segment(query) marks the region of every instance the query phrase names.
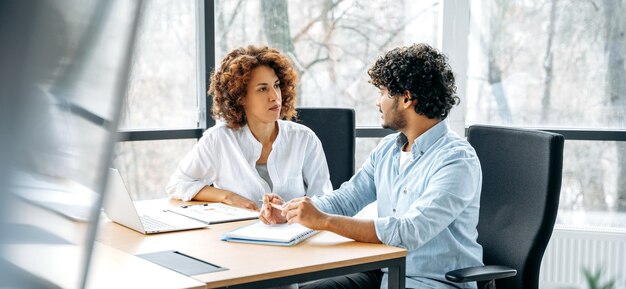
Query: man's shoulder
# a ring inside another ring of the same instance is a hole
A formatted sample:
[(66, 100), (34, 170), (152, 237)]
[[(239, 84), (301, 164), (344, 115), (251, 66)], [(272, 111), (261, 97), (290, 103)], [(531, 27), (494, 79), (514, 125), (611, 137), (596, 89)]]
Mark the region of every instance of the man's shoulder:
[(393, 148), (397, 141), (400, 133), (396, 132), (388, 135), (384, 137), (380, 140), (375, 148), (372, 152), (375, 153), (381, 153), (387, 151), (388, 151)]
[(381, 147), (386, 147), (394, 145), (398, 140), (399, 135), (400, 137), (400, 132), (394, 132), (396, 133), (392, 133), (382, 138), (378, 146)]
[(391, 156), (394, 149), (398, 140), (399, 132), (393, 133), (384, 137), (378, 142), (376, 146), (370, 153), (370, 157), (373, 157), (377, 159), (381, 158), (385, 158)]
[(437, 149), (441, 157), (448, 156), (448, 157), (467, 158), (477, 158), (476, 152), (469, 142), (465, 138), (461, 137), (454, 133), (448, 133), (441, 138), (439, 143)]

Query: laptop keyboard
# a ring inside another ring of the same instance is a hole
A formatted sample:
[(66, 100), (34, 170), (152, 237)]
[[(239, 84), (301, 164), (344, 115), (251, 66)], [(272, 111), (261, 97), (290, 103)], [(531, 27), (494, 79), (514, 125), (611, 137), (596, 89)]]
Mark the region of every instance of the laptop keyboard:
[(142, 223), (146, 231), (162, 231), (176, 229), (177, 227), (171, 225), (160, 221), (150, 217), (151, 216), (145, 216), (145, 215), (140, 217)]

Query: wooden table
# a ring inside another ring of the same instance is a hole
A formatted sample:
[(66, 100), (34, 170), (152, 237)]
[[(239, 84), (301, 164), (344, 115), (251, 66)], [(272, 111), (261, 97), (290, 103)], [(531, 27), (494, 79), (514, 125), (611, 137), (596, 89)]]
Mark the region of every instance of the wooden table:
[[(18, 198), (11, 198), (11, 214), (6, 214), (5, 225), (11, 224), (19, 238), (13, 241), (1, 244), (0, 268), (4, 264), (13, 274), (14, 281), (24, 287), (43, 288), (82, 288), (86, 261), (89, 253), (87, 244), (92, 245), (87, 237), (90, 224), (76, 221), (34, 203)], [(205, 283), (101, 243), (95, 242), (89, 267), (85, 287), (90, 289), (105, 288), (148, 288), (161, 289), (182, 288), (195, 289), (206, 288)]]
[[(142, 234), (107, 220), (103, 220), (97, 240), (103, 244), (129, 254), (135, 255), (162, 251), (175, 250), (210, 263), (227, 268), (227, 270), (191, 276), (193, 278), (207, 285), (207, 288), (256, 288), (268, 286), (277, 286), (382, 268), (389, 268), (389, 288), (404, 288), (406, 250), (386, 245), (357, 242), (329, 232), (321, 232), (293, 247), (287, 247), (224, 242), (219, 239), (224, 233), (256, 221), (244, 221), (212, 225), (206, 229), (148, 235)], [(162, 209), (168, 206), (180, 205), (180, 202), (162, 199), (158, 200), (137, 202), (137, 206), (142, 210)]]
[(199, 289), (206, 288), (205, 284), (192, 278), (178, 273), (133, 255), (131, 255), (100, 243), (96, 241), (93, 254), (93, 261), (88, 274), (86, 288), (171, 288), (178, 288)]

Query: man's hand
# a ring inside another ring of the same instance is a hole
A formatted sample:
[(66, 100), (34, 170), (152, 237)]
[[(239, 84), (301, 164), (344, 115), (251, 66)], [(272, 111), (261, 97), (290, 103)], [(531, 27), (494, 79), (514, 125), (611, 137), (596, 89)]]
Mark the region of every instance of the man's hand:
[(237, 207), (243, 208), (251, 210), (257, 210), (257, 206), (256, 203), (246, 198), (242, 197), (237, 194), (231, 192), (224, 197), (223, 203)]
[(288, 222), (282, 215), (282, 210), (275, 207), (280, 207), (284, 204), (284, 200), (276, 194), (272, 193), (271, 194), (267, 194), (263, 196), (263, 205), (260, 212), (259, 218), (263, 223), (268, 224), (278, 224)]
[(299, 223), (304, 226), (314, 230), (327, 230), (328, 225), (329, 215), (324, 213), (317, 209), (309, 197), (303, 197), (294, 199), (284, 205), (283, 206), (282, 214), (287, 220), (289, 224), (295, 223)]

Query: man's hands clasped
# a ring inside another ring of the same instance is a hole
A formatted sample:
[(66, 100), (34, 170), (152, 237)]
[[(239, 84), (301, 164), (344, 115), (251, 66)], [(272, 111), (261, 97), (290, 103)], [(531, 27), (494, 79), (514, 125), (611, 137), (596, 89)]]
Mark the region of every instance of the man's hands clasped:
[(275, 193), (264, 195), (263, 202), (259, 218), (264, 224), (298, 223), (306, 227), (316, 230), (325, 230), (330, 219), (329, 215), (324, 213), (317, 209), (309, 197), (305, 197), (297, 198), (285, 203), (283, 199)]

